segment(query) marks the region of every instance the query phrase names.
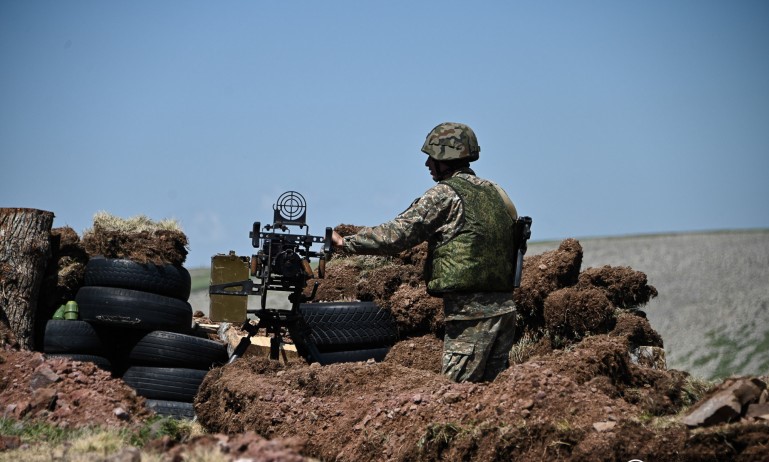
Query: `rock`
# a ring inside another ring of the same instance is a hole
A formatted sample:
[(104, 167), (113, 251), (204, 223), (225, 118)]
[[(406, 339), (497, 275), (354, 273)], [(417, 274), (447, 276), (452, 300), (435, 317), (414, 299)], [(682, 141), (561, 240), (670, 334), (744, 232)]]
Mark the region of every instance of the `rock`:
[(229, 343), (229, 337), (226, 332), (230, 329), (231, 325), (232, 324), (225, 322), (221, 322), (217, 330), (217, 334), (220, 340), (224, 342)]
[(34, 374), (30, 380), (30, 386), (33, 390), (45, 387), (60, 380), (60, 376), (57, 374), (50, 368), (46, 366), (41, 366), (36, 370)]
[(57, 399), (56, 391), (50, 388), (40, 388), (33, 391), (30, 404), (32, 412), (36, 412), (44, 410), (53, 410), (55, 407)]
[(658, 370), (667, 370), (666, 361), (666, 357), (664, 348), (651, 346), (640, 346), (630, 351), (631, 362), (640, 366)]
[(750, 379), (743, 379), (744, 383), (737, 388), (734, 393), (740, 401), (743, 406), (752, 403), (757, 403), (763, 392), (767, 389), (766, 383), (757, 378), (752, 378)]
[(598, 432), (604, 432), (612, 430), (616, 425), (616, 422), (612, 421), (605, 421), (601, 422), (597, 422), (593, 423), (593, 428)]
[(745, 417), (763, 420), (769, 420), (769, 403), (758, 403), (749, 405)]
[(459, 392), (451, 391), (446, 393), (443, 397), (444, 402), (448, 404), (451, 404), (459, 402), (462, 398), (461, 394)]
[(130, 414), (120, 407), (116, 407), (118, 408), (113, 409), (113, 412), (116, 417), (121, 420), (126, 421), (130, 419)]
[(761, 395), (762, 391), (766, 389), (766, 384), (757, 378), (733, 378), (725, 381), (708, 397), (701, 401), (681, 418), (681, 422), (690, 427), (707, 426), (735, 421), (741, 417), (743, 411), (749, 404), (756, 403)]

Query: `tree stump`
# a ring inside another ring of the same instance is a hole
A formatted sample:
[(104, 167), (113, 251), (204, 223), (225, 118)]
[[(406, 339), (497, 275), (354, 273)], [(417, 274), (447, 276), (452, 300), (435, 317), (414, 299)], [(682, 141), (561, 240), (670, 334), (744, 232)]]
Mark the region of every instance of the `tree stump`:
[(47, 262), (50, 256), (50, 234), (54, 216), (53, 212), (22, 208), (0, 208), (0, 322), (7, 325), (21, 348), (32, 349), (34, 342), (34, 322), (40, 288), (43, 280)]

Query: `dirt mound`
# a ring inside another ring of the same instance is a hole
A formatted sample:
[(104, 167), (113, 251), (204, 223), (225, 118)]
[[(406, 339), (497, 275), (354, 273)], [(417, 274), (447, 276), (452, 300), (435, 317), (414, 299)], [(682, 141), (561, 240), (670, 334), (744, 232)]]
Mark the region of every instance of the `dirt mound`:
[[(209, 373), (195, 403), (200, 422), (213, 431), (232, 433), (252, 429), (268, 437), (303, 437), (307, 453), (322, 459), (351, 460), (629, 460), (634, 458), (700, 460), (706, 454), (754, 459), (758, 445), (769, 443), (769, 426), (762, 424), (737, 424), (752, 435), (747, 439), (730, 427), (692, 431), (672, 417), (698, 398), (688, 373), (645, 365), (632, 353), (640, 347), (662, 347), (662, 340), (638, 308), (658, 294), (643, 274), (626, 267), (581, 268), (582, 248), (578, 241), (567, 238), (556, 250), (525, 258), (521, 287), (515, 294), (519, 317), (518, 344), (511, 354), (512, 366), (491, 383), (455, 384), (439, 374), (442, 340), (441, 300), (427, 295), (421, 275), (427, 248), (421, 246), (394, 257), (342, 257), (330, 262), (318, 298), (323, 301), (344, 300), (374, 301), (394, 314), (401, 337), (383, 363), (340, 364), (322, 367), (300, 363), (279, 364), (249, 357)], [(344, 236), (358, 229), (347, 225), (336, 229)], [(662, 420), (656, 425), (649, 424), (655, 415)], [(727, 435), (719, 442), (715, 434)]]
[(551, 293), (559, 289), (576, 284), (579, 276), (583, 255), (582, 247), (577, 240), (567, 239), (562, 242), (558, 249), (537, 255), (527, 256), (524, 260), (520, 289), (516, 294), (515, 299), (518, 310), (532, 329), (541, 327), (544, 323), (542, 316), (545, 298)]
[(406, 367), (394, 362), (338, 364), (323, 367), (296, 363), (286, 365), (255, 358), (236, 362), (208, 374), (195, 405), (201, 423), (214, 432), (237, 433), (250, 429), (270, 438), (293, 436), (304, 439), (306, 454), (326, 460), (631, 460), (642, 455), (649, 460), (720, 460), (711, 454), (727, 457), (741, 455), (744, 460), (761, 460), (756, 449), (769, 442), (769, 425), (756, 423), (734, 424), (693, 431), (672, 419), (653, 425), (649, 415), (671, 416), (692, 399), (686, 390), (686, 374), (675, 371), (645, 370), (629, 361), (627, 339), (603, 335), (590, 337), (568, 351), (563, 350), (511, 367), (490, 384), (453, 383), (436, 372)]
[(0, 400), (3, 416), (43, 421), (64, 427), (75, 428), (98, 424), (110, 426), (129, 426), (139, 423), (151, 413), (144, 408), (144, 399), (137, 396), (135, 391), (121, 380), (112, 378), (110, 373), (97, 367), (93, 363), (61, 358), (45, 359), (42, 353), (19, 351), (7, 349), (0, 351)]
[(414, 369), (432, 372), (437, 374), (441, 372), (441, 364), (443, 345), (443, 341), (430, 334), (420, 337), (416, 337), (396, 343), (387, 354), (384, 362), (391, 363)]
[(633, 270), (628, 267), (614, 267), (606, 265), (600, 268), (588, 268), (579, 274), (577, 287), (595, 287), (603, 291), (607, 298), (618, 308), (634, 309), (646, 304), (659, 294), (653, 286), (648, 286), (646, 274)]
[[(427, 294), (421, 275), (427, 248), (421, 246), (394, 257), (342, 257), (330, 262), (317, 297), (321, 300), (371, 300), (394, 313), (401, 338), (382, 363), (340, 364), (322, 367), (300, 363), (236, 362), (208, 374), (195, 403), (200, 422), (212, 431), (232, 433), (252, 429), (268, 437), (296, 436), (304, 439), (307, 453), (322, 459), (347, 460), (558, 460), (631, 460), (642, 454), (649, 459), (699, 458), (704, 454), (741, 455), (750, 461), (753, 445), (729, 446), (745, 439), (739, 431), (713, 430), (727, 435), (726, 442), (702, 436), (710, 430), (699, 431), (701, 445), (690, 446), (692, 431), (672, 417), (698, 398), (689, 375), (681, 371), (669, 371), (641, 362), (632, 353), (640, 347), (662, 347), (662, 340), (638, 308), (658, 294), (642, 273), (623, 266), (581, 269), (582, 248), (578, 241), (567, 238), (556, 250), (525, 258), (521, 288), (515, 293), (519, 316), (518, 344), (511, 356), (513, 365), (492, 383), (455, 384), (439, 374), (443, 325), (441, 300)], [(769, 442), (769, 427), (759, 424), (750, 427), (751, 441)], [(347, 225), (336, 229), (344, 236), (357, 228)], [(648, 425), (653, 416), (668, 420), (658, 426)]]
[[(662, 340), (638, 308), (657, 293), (643, 274), (626, 267), (589, 268), (581, 272), (582, 248), (577, 240), (567, 239), (556, 250), (525, 258), (521, 288), (515, 293), (519, 317), (518, 344), (511, 354), (511, 367), (489, 383), (453, 383), (439, 373), (442, 344), (442, 300), (427, 295), (421, 276), (426, 250), (424, 245), (394, 257), (342, 257), (328, 263), (327, 275), (318, 292), (318, 301), (372, 300), (394, 313), (401, 337), (383, 362), (308, 365), (300, 360), (284, 363), (249, 356), (208, 372), (194, 404), (198, 419), (211, 433), (182, 444), (164, 439), (153, 441), (148, 449), (165, 452), (168, 458), (181, 458), (194, 447), (217, 447), (231, 458), (252, 457), (268, 460), (305, 460), (305, 455), (325, 460), (573, 460), (765, 460), (765, 449), (769, 443), (769, 424), (762, 419), (740, 416), (736, 422), (693, 429), (678, 421), (677, 415), (705, 392), (687, 373), (653, 366), (639, 361), (638, 347), (662, 347)], [(73, 427), (88, 423), (131, 426), (150, 415), (131, 388), (88, 363), (43, 359), (39, 353), (0, 351), (0, 402), (5, 416), (41, 420)]]

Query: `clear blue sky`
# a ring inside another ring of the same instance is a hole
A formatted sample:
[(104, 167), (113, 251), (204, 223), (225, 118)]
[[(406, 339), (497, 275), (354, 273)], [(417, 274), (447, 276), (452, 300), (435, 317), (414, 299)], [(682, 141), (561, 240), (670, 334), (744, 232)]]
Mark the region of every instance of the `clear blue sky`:
[(429, 130), (442, 121), (465, 122), (476, 130), (482, 150), (475, 172), (502, 184), (523, 214), (532, 216), (534, 240), (769, 226), (769, 2), (761, 0), (416, 2), (312, 1), (4, 1), (0, 2), (0, 207), (31, 207), (55, 212), (54, 226), (69, 225), (82, 234), (99, 210), (126, 217), (142, 214), (154, 219), (177, 218), (191, 241), (187, 267), (206, 266), (213, 254), (230, 250), (250, 255), (249, 230), (253, 221), (271, 222), (273, 201), (285, 190), (297, 190), (307, 198), (311, 234), (341, 223), (374, 225), (392, 218), (432, 185), (420, 147)]

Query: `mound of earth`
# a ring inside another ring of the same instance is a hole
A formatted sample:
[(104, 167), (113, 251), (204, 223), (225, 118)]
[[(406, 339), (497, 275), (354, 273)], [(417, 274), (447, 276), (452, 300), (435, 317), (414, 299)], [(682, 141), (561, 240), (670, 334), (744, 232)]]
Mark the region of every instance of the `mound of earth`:
[(693, 399), (689, 393), (687, 373), (654, 370), (633, 364), (628, 357), (629, 342), (624, 337), (601, 335), (585, 339), (568, 350), (561, 350), (511, 367), (491, 383), (454, 383), (436, 372), (405, 366), (389, 359), (381, 363), (353, 363), (324, 366), (274, 362), (256, 358), (242, 359), (209, 373), (194, 404), (200, 422), (211, 431), (231, 434), (251, 430), (271, 438), (297, 437), (304, 441), (306, 454), (325, 460), (574, 460), (631, 460), (642, 456), (646, 460), (765, 460), (765, 445), (769, 443), (769, 426), (764, 422), (737, 423), (692, 430), (672, 417)]
[[(490, 383), (453, 383), (439, 373), (443, 327), (441, 299), (427, 295), (421, 275), (427, 248), (421, 246), (394, 257), (340, 257), (328, 263), (317, 300), (372, 300), (393, 313), (401, 336), (383, 362), (352, 363), (323, 366), (296, 361), (286, 363), (249, 356), (208, 372), (194, 404), (198, 419), (211, 434), (182, 443), (159, 438), (147, 447), (177, 461), (195, 447), (216, 447), (232, 460), (249, 456), (261, 460), (437, 460), (693, 460), (765, 460), (769, 428), (761, 406), (756, 413), (746, 413), (747, 403), (734, 399), (753, 386), (752, 403), (767, 403), (766, 379), (724, 384), (707, 396), (718, 396), (732, 412), (726, 419), (703, 417), (707, 424), (697, 428), (678, 416), (704, 394), (703, 385), (684, 372), (664, 369), (664, 362), (643, 361), (641, 351), (659, 350), (663, 342), (638, 308), (658, 294), (643, 274), (626, 267), (581, 268), (582, 249), (578, 241), (567, 238), (556, 250), (526, 257), (520, 289), (514, 294), (518, 308), (517, 345), (511, 353), (511, 367)], [(7, 348), (0, 353), (0, 400), (5, 417), (40, 420), (71, 427), (95, 423), (122, 426), (137, 425), (151, 415), (130, 387), (88, 363), (43, 359), (41, 354), (11, 350), (12, 339), (3, 333)], [(699, 412), (711, 406), (711, 401), (702, 400), (690, 409)]]
[[(5, 348), (0, 353), (0, 410), (2, 417), (31, 422), (43, 422), (63, 428), (82, 428), (96, 425), (137, 430), (155, 413), (145, 408), (145, 400), (120, 379), (112, 378), (110, 374), (91, 363), (61, 358), (45, 358), (41, 353)], [(151, 440), (143, 450), (163, 454), (164, 460), (185, 460), (184, 455), (198, 448), (216, 449), (230, 456), (231, 460), (244, 459), (300, 462), (312, 460), (300, 455), (304, 448), (301, 440), (294, 438), (269, 440), (252, 432), (247, 431), (236, 435), (213, 434), (194, 437), (183, 443), (172, 441), (167, 437)], [(0, 452), (18, 448), (22, 442), (16, 437), (7, 437), (0, 434)], [(126, 448), (119, 453), (125, 457), (109, 460), (135, 460), (135, 448)]]
[[(349, 300), (373, 301), (394, 314), (401, 339), (382, 363), (337, 364), (323, 367), (296, 362), (284, 364), (249, 357), (208, 373), (194, 405), (200, 422), (212, 432), (238, 433), (248, 429), (272, 438), (292, 436), (304, 439), (307, 454), (327, 460), (631, 460), (642, 456), (649, 460), (764, 460), (763, 446), (769, 443), (769, 427), (765, 422), (748, 419), (743, 422), (693, 430), (674, 417), (699, 397), (697, 383), (685, 372), (664, 369), (663, 342), (639, 308), (658, 294), (642, 273), (623, 266), (581, 269), (582, 248), (578, 241), (567, 238), (556, 250), (525, 258), (521, 286), (515, 294), (518, 309), (517, 344), (511, 355), (511, 367), (491, 383), (454, 383), (439, 374), (443, 326), (441, 300), (427, 294), (421, 275), (427, 249), (423, 245), (394, 257), (347, 256), (330, 261), (317, 298), (322, 301)], [(654, 360), (644, 362), (642, 351), (658, 351)], [(356, 231), (356, 227), (347, 225), (336, 228), (343, 235)]]
[(85, 427), (96, 423), (112, 426), (126, 427), (139, 423), (151, 413), (145, 409), (143, 398), (137, 396), (135, 391), (121, 380), (112, 378), (110, 373), (101, 369), (89, 362), (74, 361), (67, 358), (53, 358), (45, 359), (42, 353), (6, 349), (0, 352), (0, 402), (4, 417), (48, 422), (62, 427), (73, 428)]

